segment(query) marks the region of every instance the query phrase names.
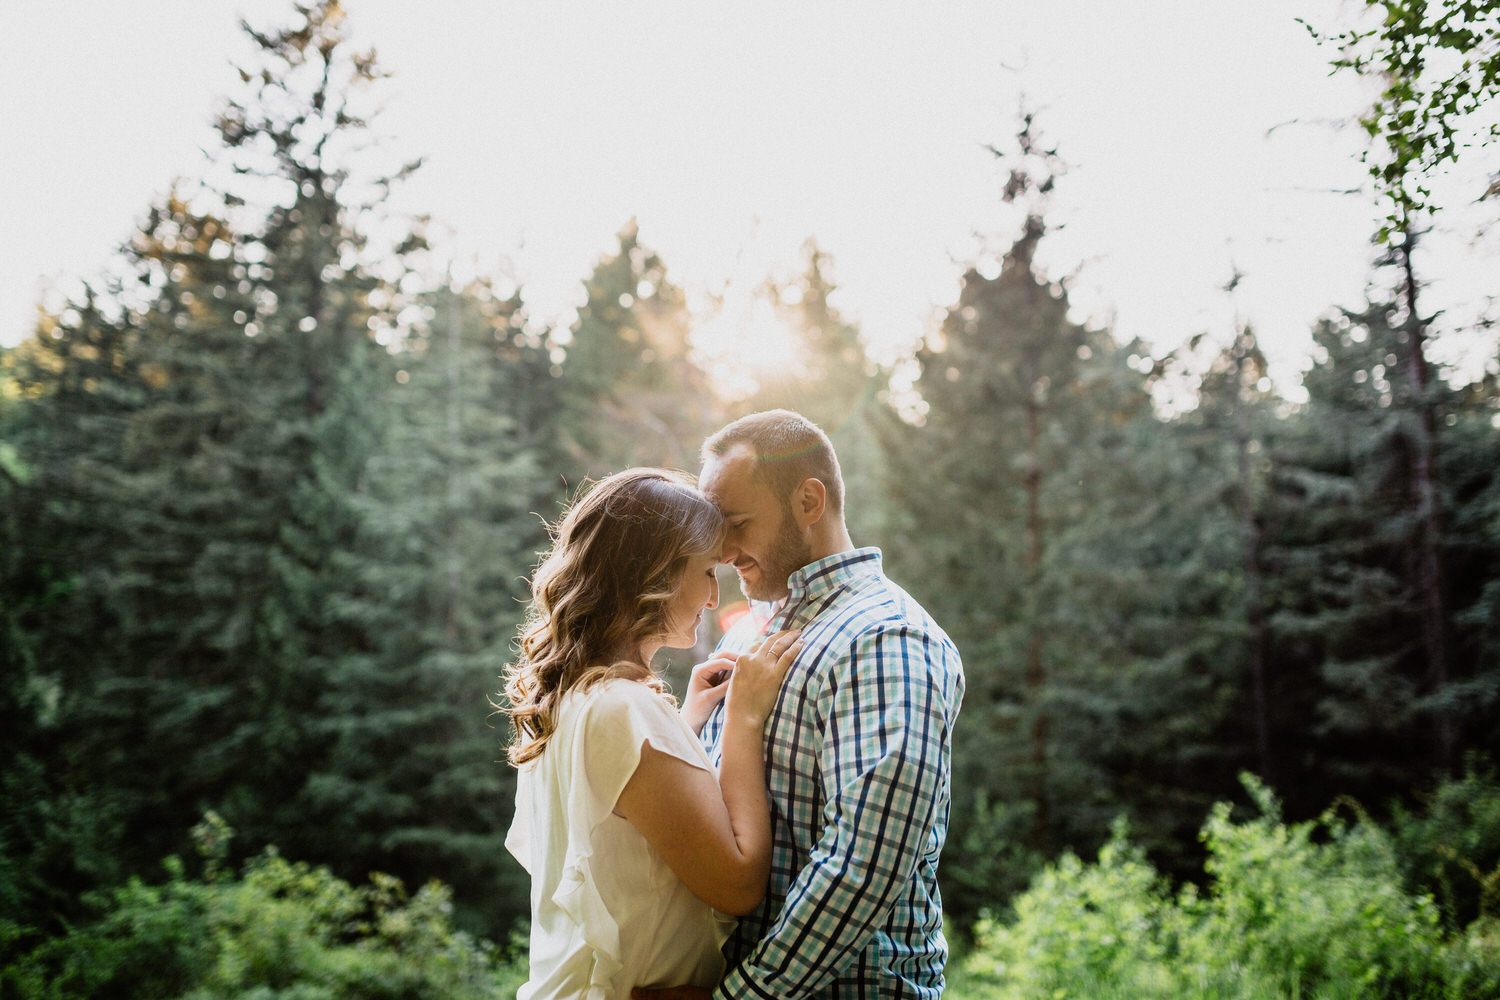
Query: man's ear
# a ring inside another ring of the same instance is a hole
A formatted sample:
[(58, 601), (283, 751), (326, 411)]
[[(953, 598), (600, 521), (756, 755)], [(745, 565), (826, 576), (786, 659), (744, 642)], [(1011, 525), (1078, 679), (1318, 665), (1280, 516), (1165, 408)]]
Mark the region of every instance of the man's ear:
[(792, 497), (792, 508), (793, 514), (800, 528), (805, 529), (818, 522), (826, 512), (827, 498), (826, 488), (820, 479), (810, 477), (799, 484)]

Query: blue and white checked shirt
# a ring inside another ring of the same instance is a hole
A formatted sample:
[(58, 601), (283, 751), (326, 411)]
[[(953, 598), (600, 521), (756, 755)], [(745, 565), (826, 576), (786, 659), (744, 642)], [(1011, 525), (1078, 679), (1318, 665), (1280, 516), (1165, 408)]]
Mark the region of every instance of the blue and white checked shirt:
[[(729, 970), (716, 998), (938, 999), (947, 955), (936, 874), (949, 818), (951, 733), (965, 687), (960, 659), (950, 639), (913, 599), (884, 576), (879, 548), (862, 548), (818, 560), (790, 576), (788, 597), (773, 617), (751, 616), (725, 636), (719, 648), (743, 651), (760, 635), (800, 627), (804, 644), (766, 724), (765, 749), (773, 844), (768, 894), (724, 946)], [(701, 735), (712, 760), (719, 765), (723, 705), (712, 713)]]

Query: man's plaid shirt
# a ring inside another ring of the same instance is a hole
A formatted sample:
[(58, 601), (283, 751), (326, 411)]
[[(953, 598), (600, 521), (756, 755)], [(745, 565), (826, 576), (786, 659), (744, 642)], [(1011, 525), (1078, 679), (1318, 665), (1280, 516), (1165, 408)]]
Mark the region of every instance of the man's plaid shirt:
[[(743, 651), (760, 635), (800, 627), (804, 644), (766, 726), (765, 747), (773, 845), (768, 894), (724, 946), (729, 972), (715, 997), (842, 1000), (909, 997), (935, 1000), (941, 994), (947, 950), (936, 874), (949, 818), (951, 732), (965, 687), (960, 660), (949, 638), (913, 599), (883, 575), (880, 550), (864, 548), (820, 559), (791, 575), (789, 597), (769, 620), (753, 615), (727, 635), (719, 648)], [(704, 726), (702, 739), (716, 767), (720, 760), (722, 704)]]

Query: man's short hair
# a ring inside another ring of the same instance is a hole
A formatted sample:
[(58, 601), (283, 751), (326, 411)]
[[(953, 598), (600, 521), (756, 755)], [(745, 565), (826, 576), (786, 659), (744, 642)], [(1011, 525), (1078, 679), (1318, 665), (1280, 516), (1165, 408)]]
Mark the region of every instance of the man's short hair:
[(807, 478), (816, 478), (825, 485), (828, 509), (835, 515), (842, 516), (844, 487), (837, 457), (827, 435), (807, 418), (790, 410), (778, 409), (749, 414), (732, 422), (707, 439), (701, 448), (703, 462), (722, 457), (738, 445), (748, 445), (756, 457), (756, 472), (784, 505), (790, 505), (791, 494)]

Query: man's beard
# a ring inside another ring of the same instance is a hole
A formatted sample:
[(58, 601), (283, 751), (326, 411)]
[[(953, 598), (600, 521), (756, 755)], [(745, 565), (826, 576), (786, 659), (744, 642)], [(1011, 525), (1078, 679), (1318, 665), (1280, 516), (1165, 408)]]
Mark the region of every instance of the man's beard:
[(741, 578), (742, 587), (750, 599), (760, 601), (778, 601), (788, 594), (787, 581), (790, 575), (813, 561), (811, 548), (797, 531), (794, 518), (789, 509), (784, 509), (774, 542), (764, 561), (758, 560), (759, 578), (753, 585)]

